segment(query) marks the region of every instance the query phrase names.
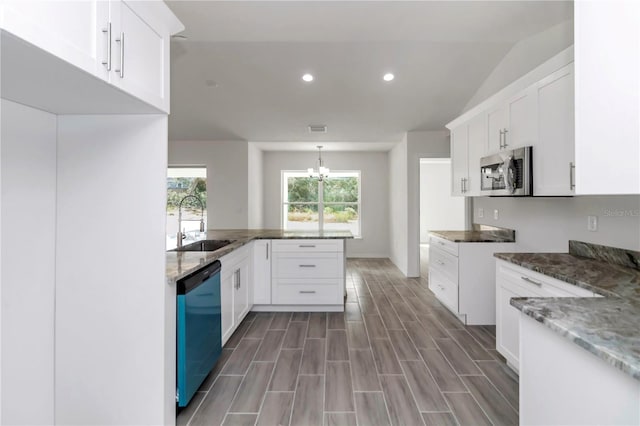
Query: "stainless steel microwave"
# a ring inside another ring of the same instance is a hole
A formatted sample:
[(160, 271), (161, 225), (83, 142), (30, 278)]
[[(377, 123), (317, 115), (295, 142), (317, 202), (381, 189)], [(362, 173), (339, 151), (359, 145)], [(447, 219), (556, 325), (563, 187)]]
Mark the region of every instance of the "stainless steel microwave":
[(524, 147), (516, 149), (500, 152), (497, 154), (481, 158), (480, 163), (480, 171), (481, 195), (498, 196), (533, 196), (532, 164), (532, 147)]

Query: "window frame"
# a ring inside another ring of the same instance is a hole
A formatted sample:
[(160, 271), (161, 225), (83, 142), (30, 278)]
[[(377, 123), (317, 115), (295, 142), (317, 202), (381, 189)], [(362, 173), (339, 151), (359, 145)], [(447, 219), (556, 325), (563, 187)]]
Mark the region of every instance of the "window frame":
[(341, 177), (340, 175), (347, 175), (344, 177), (356, 177), (358, 181), (358, 202), (324, 202), (324, 181), (318, 181), (318, 188), (317, 201), (288, 202), (288, 177), (303, 177), (308, 178), (310, 174), (305, 170), (281, 170), (281, 197), (280, 222), (283, 230), (287, 230), (286, 226), (288, 214), (288, 205), (316, 205), (318, 212), (318, 223), (317, 232), (324, 232), (324, 207), (334, 205), (353, 205), (357, 207), (358, 217), (358, 233), (353, 235), (356, 239), (362, 238), (362, 175), (361, 170), (332, 170), (329, 175), (330, 179), (332, 176)]

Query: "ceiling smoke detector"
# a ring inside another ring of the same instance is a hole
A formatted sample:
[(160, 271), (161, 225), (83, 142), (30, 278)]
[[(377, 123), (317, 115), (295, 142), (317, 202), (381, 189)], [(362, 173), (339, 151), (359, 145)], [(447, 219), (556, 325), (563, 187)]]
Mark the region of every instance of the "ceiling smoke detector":
[(312, 133), (327, 133), (327, 126), (325, 125), (309, 125), (308, 128), (309, 132)]

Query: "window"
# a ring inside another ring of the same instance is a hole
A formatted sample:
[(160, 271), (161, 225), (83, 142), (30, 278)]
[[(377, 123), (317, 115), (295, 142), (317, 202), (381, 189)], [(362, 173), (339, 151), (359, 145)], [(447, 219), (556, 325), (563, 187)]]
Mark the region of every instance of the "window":
[[(166, 221), (167, 243), (167, 247), (171, 248), (176, 246), (176, 235), (178, 231), (178, 209), (181, 201), (184, 199), (182, 203), (182, 221), (181, 226), (186, 235), (185, 240), (194, 240), (196, 235), (199, 231), (201, 218), (205, 220), (205, 230), (206, 228), (207, 216), (206, 167), (169, 167), (167, 177), (167, 205), (166, 209), (167, 215)], [(204, 207), (203, 213), (200, 203), (192, 197), (183, 198), (188, 195), (194, 195), (201, 200)]]
[(333, 172), (320, 183), (316, 178), (310, 178), (306, 172), (300, 171), (282, 171), (282, 197), (283, 211), (282, 218), (283, 228), (287, 230), (333, 231), (338, 230), (349, 230), (356, 238), (361, 236), (360, 171), (351, 171)]

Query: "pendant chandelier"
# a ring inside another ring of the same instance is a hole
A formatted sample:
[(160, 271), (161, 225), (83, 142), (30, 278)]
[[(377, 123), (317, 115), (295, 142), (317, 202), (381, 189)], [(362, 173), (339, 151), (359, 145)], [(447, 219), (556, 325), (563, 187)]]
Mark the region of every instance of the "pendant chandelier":
[(324, 146), (317, 146), (319, 154), (317, 165), (317, 171), (313, 168), (308, 168), (308, 173), (310, 178), (317, 178), (321, 182), (328, 176), (330, 172), (329, 168), (324, 167), (324, 163), (321, 156), (321, 150)]

